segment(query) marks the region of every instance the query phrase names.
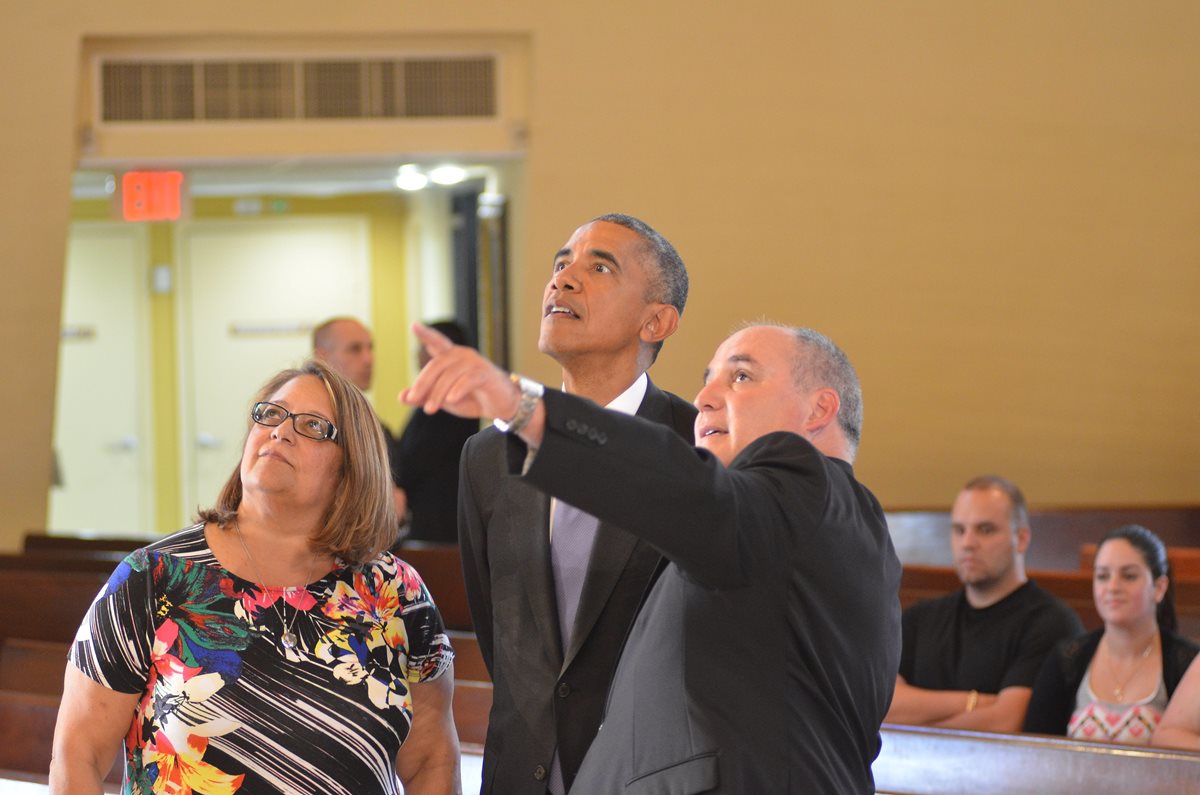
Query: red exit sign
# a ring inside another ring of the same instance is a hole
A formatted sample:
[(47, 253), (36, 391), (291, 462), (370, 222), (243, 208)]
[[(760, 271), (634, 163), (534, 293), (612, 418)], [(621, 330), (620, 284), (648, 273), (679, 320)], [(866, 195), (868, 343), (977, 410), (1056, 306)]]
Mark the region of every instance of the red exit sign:
[(181, 197), (184, 174), (178, 171), (135, 171), (125, 173), (122, 177), (121, 195), (122, 199), (122, 215), (125, 221), (150, 221), (177, 220), (181, 213)]

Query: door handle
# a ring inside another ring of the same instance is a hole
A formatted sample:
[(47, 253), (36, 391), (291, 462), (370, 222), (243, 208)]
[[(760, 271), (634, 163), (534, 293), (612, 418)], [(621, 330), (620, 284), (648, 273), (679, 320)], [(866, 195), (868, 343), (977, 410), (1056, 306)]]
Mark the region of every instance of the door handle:
[(221, 440), (213, 434), (205, 432), (199, 432), (196, 437), (195, 443), (198, 448), (205, 449), (215, 449), (221, 446)]

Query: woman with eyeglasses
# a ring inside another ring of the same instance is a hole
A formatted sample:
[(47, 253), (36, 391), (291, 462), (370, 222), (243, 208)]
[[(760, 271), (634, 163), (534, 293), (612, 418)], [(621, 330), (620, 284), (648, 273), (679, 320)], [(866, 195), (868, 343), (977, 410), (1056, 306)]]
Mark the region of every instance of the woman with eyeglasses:
[(211, 509), (201, 511), (198, 523), (133, 553), (119, 566), (85, 617), (72, 647), (56, 731), (50, 781), (52, 793), (96, 793), (124, 738), (125, 793), (396, 793), (398, 777), (406, 794), (459, 792), (458, 744), (452, 714), (453, 654), (437, 610), (417, 572), (388, 552), (396, 524), (384, 439), (372, 409), (357, 388), (317, 361), (272, 377), (256, 397), (241, 460)]
[(1093, 596), (1104, 628), (1060, 643), (1045, 661), (1035, 682), (1024, 725), (1024, 731), (1068, 736), (1074, 739), (1140, 745), (1149, 744), (1170, 698), (1200, 647), (1175, 632), (1176, 622), (1166, 548), (1153, 532), (1138, 525), (1126, 525), (1108, 532), (1098, 545), (1093, 571)]

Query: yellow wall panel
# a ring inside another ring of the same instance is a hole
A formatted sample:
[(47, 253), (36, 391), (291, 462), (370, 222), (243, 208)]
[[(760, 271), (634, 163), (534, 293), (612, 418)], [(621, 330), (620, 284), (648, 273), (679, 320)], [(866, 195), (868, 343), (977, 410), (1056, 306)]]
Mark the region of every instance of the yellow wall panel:
[[(529, 42), (526, 199), (514, 228), (513, 323), (516, 367), (556, 384), (555, 368), (536, 352), (536, 308), (552, 254), (580, 221), (615, 209), (643, 216), (678, 244), (693, 275), (693, 294), (681, 329), (651, 373), (659, 383), (691, 397), (709, 354), (733, 323), (755, 315), (811, 325), (832, 334), (856, 361), (866, 388), (866, 430), (857, 471), (887, 505), (946, 505), (961, 482), (982, 470), (999, 470), (1023, 484), (1035, 504), (1200, 503), (1200, 410), (1200, 325), (1194, 320), (1200, 277), (1200, 49), (1194, 45), (1200, 5), (1177, 2), (964, 3), (942, 0), (900, 6), (807, 0), (712, 7), (686, 3), (468, 3), (424, 5), (216, 2), (185, 8), (122, 0), (99, 5), (70, 0), (49, 11), (31, 3), (10, 8), (0, 40), (3, 73), (22, 75), (0, 87), (6, 191), (0, 203), (7, 249), (0, 271), (7, 287), (0, 332), (29, 342), (14, 353), (17, 384), (1, 406), (17, 429), (0, 475), (0, 544), (38, 521), (47, 463), (68, 177), (75, 164), (81, 41), (143, 37), (506, 36)], [(318, 129), (310, 140), (280, 139), (285, 151), (341, 151), (338, 133)], [(253, 133), (244, 148), (260, 154), (267, 144)], [(233, 136), (219, 145), (231, 153), (241, 146)]]

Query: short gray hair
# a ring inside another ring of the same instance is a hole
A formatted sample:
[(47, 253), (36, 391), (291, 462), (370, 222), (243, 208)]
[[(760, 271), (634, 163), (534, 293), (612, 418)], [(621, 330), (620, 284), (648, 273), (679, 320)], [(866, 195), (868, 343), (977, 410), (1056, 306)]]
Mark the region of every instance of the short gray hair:
[(838, 424), (843, 431), (852, 451), (856, 450), (860, 443), (863, 421), (863, 402), (861, 386), (855, 369), (847, 356), (830, 338), (810, 328), (800, 327), (766, 320), (743, 323), (742, 329), (760, 326), (776, 327), (789, 332), (797, 341), (797, 355), (793, 367), (794, 377), (798, 386), (807, 390), (825, 387), (833, 389), (839, 396)]
[(650, 275), (650, 293), (647, 297), (648, 302), (666, 303), (675, 307), (682, 317), (689, 290), (689, 277), (682, 259), (673, 245), (657, 231), (640, 219), (626, 214), (611, 213), (595, 217), (590, 223), (605, 222), (617, 224), (633, 231), (642, 238), (650, 256), (654, 270)]

